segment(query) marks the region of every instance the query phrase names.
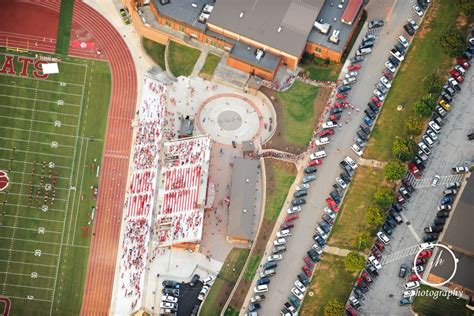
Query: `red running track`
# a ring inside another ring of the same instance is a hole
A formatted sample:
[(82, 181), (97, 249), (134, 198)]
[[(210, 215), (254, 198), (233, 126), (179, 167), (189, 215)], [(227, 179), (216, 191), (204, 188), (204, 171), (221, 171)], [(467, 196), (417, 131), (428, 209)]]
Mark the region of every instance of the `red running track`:
[[(73, 26), (78, 25), (93, 34), (94, 40), (102, 51), (102, 55), (98, 56), (96, 54), (78, 49), (70, 49), (70, 56), (105, 59), (109, 62), (112, 78), (111, 97), (106, 134), (104, 155), (102, 161), (97, 210), (95, 217), (94, 230), (89, 257), (81, 314), (86, 315), (107, 315), (109, 312), (113, 287), (120, 229), (131, 146), (132, 134), (131, 122), (134, 116), (137, 94), (137, 81), (134, 63), (131, 55), (121, 36), (107, 20), (92, 8), (82, 2), (75, 0), (73, 16)], [(58, 14), (60, 1), (56, 0), (45, 1), (25, 0), (17, 1), (17, 3), (28, 2), (30, 11), (33, 4), (42, 8), (46, 8)], [(42, 49), (34, 48), (30, 45), (30, 50), (40, 50), (48, 52), (54, 52), (55, 41), (39, 43)], [(6, 33), (10, 41), (16, 36), (20, 47), (32, 35)], [(31, 37), (36, 40), (42, 37)], [(2, 36), (0, 31), (0, 46)]]

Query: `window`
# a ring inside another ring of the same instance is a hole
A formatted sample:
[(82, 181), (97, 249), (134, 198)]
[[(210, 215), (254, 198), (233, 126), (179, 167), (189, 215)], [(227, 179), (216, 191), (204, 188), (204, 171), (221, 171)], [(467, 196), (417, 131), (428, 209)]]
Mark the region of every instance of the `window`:
[(320, 54), (321, 54), (322, 51), (320, 47), (316, 47), (315, 49), (315, 53)]
[(165, 21), (165, 25), (168, 27), (172, 27), (172, 26), (171, 22), (170, 22), (166, 20)]
[(180, 32), (184, 32), (185, 30), (186, 29), (182, 26), (180, 26), (179, 29)]

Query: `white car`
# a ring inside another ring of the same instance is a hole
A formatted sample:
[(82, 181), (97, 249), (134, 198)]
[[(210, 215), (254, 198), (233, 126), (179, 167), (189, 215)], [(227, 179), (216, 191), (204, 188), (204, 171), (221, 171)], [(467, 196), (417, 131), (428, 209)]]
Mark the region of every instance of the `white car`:
[(293, 214), (296, 213), (301, 212), (301, 210), (302, 210), (300, 206), (294, 206), (292, 207), (287, 209), (287, 213), (289, 214)]
[(315, 142), (317, 146), (322, 146), (326, 145), (330, 143), (330, 141), (328, 137), (321, 137), (323, 138), (316, 139)]
[(275, 254), (277, 255), (268, 256), (267, 259), (268, 262), (277, 261), (279, 261), (283, 259), (283, 256), (280, 254)]
[(303, 300), (304, 296), (304, 293), (299, 290), (295, 287), (294, 286), (291, 290), (291, 294), (292, 292), (300, 301)]
[(440, 134), (441, 127), (433, 121), (430, 121), (428, 124), (428, 125), (434, 132), (438, 134), (439, 132)]
[(361, 148), (356, 144), (353, 144), (351, 147), (351, 148), (358, 156), (362, 156), (363, 152)]
[(317, 226), (316, 229), (317, 233), (325, 240), (327, 240), (328, 236), (324, 230), (319, 226)]
[(356, 170), (358, 166), (354, 160), (349, 156), (346, 156), (344, 159), (345, 162), (354, 170)]
[(373, 92), (373, 95), (377, 97), (380, 101), (384, 101), (385, 97), (382, 92), (377, 89), (376, 88)]
[(209, 290), (209, 286), (205, 286), (207, 285), (203, 286), (198, 296), (198, 300), (203, 301)]
[(390, 80), (389, 80), (384, 76), (380, 78), (380, 81), (388, 90), (391, 86), (391, 84)]
[(394, 57), (399, 61), (402, 62), (404, 60), (404, 56), (398, 51), (396, 49), (392, 49), (390, 52), (390, 54)]
[(387, 244), (391, 241), (390, 240), (383, 232), (378, 232), (377, 235), (378, 239), (385, 244)]
[(372, 263), (373, 266), (378, 270), (379, 270), (383, 267), (382, 266), (378, 260), (373, 256), (369, 256), (368, 259), (370, 263)]
[(331, 219), (335, 219), (336, 217), (336, 213), (332, 211), (329, 207), (325, 207), (323, 210)]
[(386, 61), (388, 62), (385, 62), (385, 66), (390, 72), (395, 73), (396, 69), (396, 68), (390, 61)]
[(329, 121), (327, 122), (326, 122), (322, 124), (322, 128), (325, 129), (333, 128), (337, 127), (337, 124), (333, 123), (335, 122)]
[(306, 190), (309, 189), (310, 185), (306, 183), (303, 183), (301, 184), (296, 187), (296, 191), (302, 190)]
[(294, 284), (295, 286), (299, 291), (304, 293), (306, 291), (306, 287), (298, 280), (296, 280)]
[(419, 6), (417, 5), (413, 5), (412, 7), (416, 14), (420, 17), (422, 17), (424, 13), (423, 12)]
[(346, 183), (342, 178), (338, 177), (336, 179), (337, 184), (343, 189), (346, 189), (347, 188), (347, 184)]
[(268, 285), (264, 284), (265, 285), (259, 285), (254, 288), (254, 293), (263, 293), (268, 291)]
[(400, 35), (398, 39), (398, 40), (400, 43), (404, 48), (408, 48), (409, 44), (409, 43), (405, 37), (401, 35)]
[(403, 297), (406, 298), (410, 298), (415, 296), (416, 294), (416, 290), (407, 290), (409, 291), (404, 291), (403, 293)]
[(430, 242), (429, 243), (425, 243), (419, 244), (419, 248), (422, 249), (432, 249), (434, 248), (434, 244)]
[(418, 281), (411, 281), (413, 282), (409, 282), (404, 285), (405, 290), (409, 290), (417, 288), (420, 286), (420, 282)]
[(412, 19), (410, 18), (408, 19), (407, 20), (410, 25), (411, 25), (414, 30), (418, 30), (419, 28), (418, 24)]
[(432, 180), (431, 185), (432, 186), (434, 187), (437, 186), (438, 183), (440, 179), (440, 176), (439, 175), (435, 175)]
[(427, 128), (426, 133), (433, 141), (436, 141), (438, 139), (437, 134), (430, 129), (428, 129)]
[(174, 297), (170, 295), (165, 295), (162, 297), (162, 301), (167, 302), (173, 303), (177, 303), (178, 302), (178, 298)]
[(431, 152), (428, 147), (427, 147), (425, 143), (421, 142), (420, 143), (419, 141), (418, 146), (426, 155), (430, 155), (431, 153)]
[(278, 231), (276, 234), (277, 239), (278, 238), (281, 238), (291, 236), (291, 233), (289, 229), (285, 229), (285, 230)]
[(345, 74), (345, 78), (348, 79), (352, 77), (356, 77), (358, 76), (358, 72), (356, 71), (353, 71), (349, 72)]
[(424, 267), (422, 265), (418, 265), (420, 266), (412, 267), (411, 271), (412, 269), (412, 273), (415, 273), (415, 271), (419, 273), (424, 271)]
[(274, 240), (273, 244), (276, 246), (278, 246), (286, 244), (286, 239), (282, 238), (277, 238), (279, 239)]
[(202, 280), (204, 281), (202, 281), (204, 285), (210, 285), (210, 283), (212, 283), (215, 279), (216, 281), (216, 276), (212, 275), (210, 275), (206, 278)]
[(319, 246), (320, 245), (316, 243), (314, 244), (313, 244), (311, 248), (314, 250), (320, 255), (323, 253), (323, 249)]
[(165, 302), (161, 302), (160, 304), (160, 308), (164, 308), (177, 309), (177, 305), (175, 303)]

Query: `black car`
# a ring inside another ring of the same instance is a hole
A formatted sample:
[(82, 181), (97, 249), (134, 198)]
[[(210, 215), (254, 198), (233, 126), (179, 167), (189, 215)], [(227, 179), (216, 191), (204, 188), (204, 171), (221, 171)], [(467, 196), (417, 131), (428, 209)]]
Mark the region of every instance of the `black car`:
[(362, 130), (365, 134), (369, 135), (367, 134), (370, 134), (370, 128), (364, 124), (362, 124), (359, 126), (360, 130)]
[(405, 178), (402, 181), (403, 186), (411, 193), (412, 193), (416, 190), (415, 189), (410, 183), (409, 184)]
[(306, 202), (306, 200), (302, 198), (298, 198), (300, 199), (295, 199), (292, 201), (292, 205), (295, 206), (304, 205)]
[(261, 307), (260, 303), (251, 303), (248, 308), (249, 312), (253, 312), (261, 308)]
[(357, 56), (354, 57), (350, 60), (352, 64), (360, 63), (361, 62), (365, 60), (365, 57), (360, 55), (358, 56)]
[(396, 67), (398, 67), (400, 63), (400, 61), (391, 55), (388, 58), (389, 61)]
[(423, 237), (423, 241), (426, 242), (432, 242), (438, 239), (438, 234), (428, 234), (430, 235), (426, 235)]
[(330, 192), (331, 199), (332, 197), (334, 201), (338, 204), (340, 203), (341, 199), (341, 198), (337, 192), (333, 191)]
[(334, 224), (334, 220), (328, 215), (327, 214), (323, 214), (321, 218), (330, 225), (333, 225)]
[(345, 92), (351, 90), (352, 86), (351, 88), (351, 85), (343, 85), (339, 87), (338, 87), (337, 91), (340, 93)]
[(390, 226), (385, 223), (382, 226), (382, 231), (387, 235), (391, 236), (393, 232), (393, 231)]
[(399, 277), (403, 278), (405, 277), (407, 273), (409, 268), (406, 264), (402, 264), (400, 267), (399, 273)]
[(418, 158), (413, 161), (413, 162), (416, 167), (421, 171), (422, 171), (426, 168), (422, 160)]
[(331, 109), (330, 112), (331, 115), (335, 115), (343, 112), (343, 109), (338, 107), (335, 107)]
[(368, 108), (364, 110), (364, 112), (370, 119), (374, 120), (376, 117), (376, 113), (369, 108)]
[(436, 217), (439, 218), (445, 218), (449, 217), (449, 212), (443, 211), (439, 211), (441, 212), (438, 212)]
[(195, 286), (200, 279), (200, 276), (198, 274), (194, 274), (190, 282), (190, 286), (193, 287)]
[(330, 225), (329, 226), (326, 222), (322, 221), (323, 222), (319, 222), (319, 225), (323, 231), (327, 234), (329, 233), (331, 228)]
[(372, 101), (367, 104), (368, 106), (373, 112), (378, 113), (379, 111), (379, 107), (376, 106), (378, 105), (374, 104), (376, 103)]
[(257, 286), (260, 285), (269, 284), (271, 280), (270, 277), (262, 277), (264, 278), (259, 278), (261, 279), (257, 280), (256, 284), (257, 282)]
[(392, 203), (391, 208), (393, 210), (398, 213), (399, 213), (403, 210), (402, 206), (398, 203)]
[(362, 299), (364, 297), (362, 291), (359, 290), (361, 289), (354, 287), (353, 291), (354, 295), (357, 299)]
[(368, 135), (367, 135), (362, 131), (357, 131), (357, 136), (363, 140), (366, 141), (368, 141), (369, 138)]
[(343, 173), (341, 173), (340, 176), (343, 180), (343, 181), (347, 183), (351, 182), (351, 177), (345, 172)]
[(295, 192), (294, 193), (294, 197), (302, 197), (307, 195), (307, 190), (302, 189), (304, 190), (299, 190)]
[(320, 261), (320, 258), (318, 254), (314, 249), (311, 249), (307, 251), (307, 254), (314, 263)]
[(174, 281), (170, 280), (164, 280), (162, 283), (163, 287), (168, 288), (179, 288), (180, 286), (179, 282)]
[(315, 166), (309, 166), (305, 168), (304, 167), (304, 172), (305, 174), (309, 174), (316, 173), (317, 171), (317, 167)]
[(366, 270), (370, 275), (371, 277), (375, 278), (379, 275), (377, 269), (371, 264), (367, 264), (366, 266)]
[(404, 47), (400, 43), (396, 43), (398, 44), (394, 44), (396, 45), (394, 46), (397, 51), (401, 54), (404, 55), (406, 51)]
[(444, 226), (444, 225), (446, 221), (444, 218), (436, 218), (434, 221), (435, 226)]
[(444, 92), (442, 92), (440, 96), (445, 102), (450, 103), (452, 102), (452, 97), (448, 94)]
[(404, 27), (405, 31), (411, 36), (413, 36), (415, 33), (415, 31), (413, 27), (409, 24), (405, 24)]
[(384, 21), (382, 20), (373, 20), (369, 22), (368, 27), (370, 29), (372, 29), (382, 27), (384, 26)]
[(318, 243), (321, 247), (325, 246), (326, 242), (325, 241), (322, 237), (317, 234), (313, 235), (313, 240)]
[(467, 137), (469, 141), (474, 140), (474, 133), (470, 133), (472, 134), (467, 135)]
[(268, 262), (266, 263), (262, 266), (264, 270), (272, 269), (277, 267), (277, 262)]
[(305, 285), (308, 285), (310, 282), (309, 278), (307, 277), (305, 273), (302, 272), (297, 275), (298, 280)]
[(179, 296), (180, 292), (179, 289), (175, 288), (164, 287), (162, 290), (162, 293), (166, 295)]
[(393, 229), (397, 226), (396, 222), (392, 219), (391, 218), (387, 218), (385, 222), (385, 224), (389, 226), (392, 230)]

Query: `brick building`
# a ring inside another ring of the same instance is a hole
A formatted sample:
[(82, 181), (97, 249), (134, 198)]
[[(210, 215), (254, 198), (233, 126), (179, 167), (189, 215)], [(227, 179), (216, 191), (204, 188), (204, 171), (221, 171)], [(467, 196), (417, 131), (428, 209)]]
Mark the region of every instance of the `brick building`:
[(262, 78), (269, 80), (273, 79), (279, 67), (283, 65), (295, 71), (304, 51), (320, 58), (339, 62), (351, 39), (364, 11), (365, 0), (274, 0), (128, 0), (131, 8), (149, 4), (157, 23), (203, 43), (228, 51), (228, 65)]

